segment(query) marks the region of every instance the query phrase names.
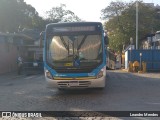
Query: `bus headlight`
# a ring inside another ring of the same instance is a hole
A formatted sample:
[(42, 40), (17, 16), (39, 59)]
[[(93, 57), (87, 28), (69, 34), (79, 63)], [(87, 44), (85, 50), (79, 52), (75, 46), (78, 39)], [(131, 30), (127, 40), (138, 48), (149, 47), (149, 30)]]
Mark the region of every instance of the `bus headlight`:
[(53, 77), (51, 73), (47, 70), (45, 70), (45, 76), (50, 79), (53, 79)]
[(103, 71), (100, 71), (97, 76), (97, 78), (99, 78), (103, 77)]
[(102, 68), (99, 73), (98, 72), (97, 78), (103, 77), (104, 68)]

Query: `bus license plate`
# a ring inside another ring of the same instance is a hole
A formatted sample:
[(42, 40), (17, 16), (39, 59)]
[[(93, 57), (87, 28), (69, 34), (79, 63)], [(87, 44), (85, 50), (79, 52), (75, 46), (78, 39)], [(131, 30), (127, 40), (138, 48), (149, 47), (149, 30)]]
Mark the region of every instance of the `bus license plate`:
[(69, 86), (79, 86), (79, 83), (77, 82), (73, 82), (69, 83)]

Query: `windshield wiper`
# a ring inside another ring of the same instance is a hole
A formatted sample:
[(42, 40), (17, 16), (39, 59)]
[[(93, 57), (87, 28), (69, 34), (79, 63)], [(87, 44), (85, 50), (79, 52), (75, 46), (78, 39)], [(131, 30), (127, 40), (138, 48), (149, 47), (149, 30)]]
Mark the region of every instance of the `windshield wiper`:
[(64, 39), (61, 35), (60, 38), (63, 44), (68, 51), (69, 49), (69, 48), (65, 41), (64, 40)]
[(85, 35), (82, 40), (80, 44), (77, 49), (78, 51), (80, 49), (84, 42), (87, 37), (87, 35)]

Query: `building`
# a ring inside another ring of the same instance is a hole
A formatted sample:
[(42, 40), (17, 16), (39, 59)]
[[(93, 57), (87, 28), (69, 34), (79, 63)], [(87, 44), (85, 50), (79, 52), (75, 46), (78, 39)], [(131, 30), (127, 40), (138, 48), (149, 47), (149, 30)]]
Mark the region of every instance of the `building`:
[(33, 29), (25, 29), (18, 33), (0, 33), (0, 74), (6, 73), (8, 72), (12, 72), (17, 70), (17, 60), (18, 56), (21, 56), (23, 59), (23, 61), (28, 61), (28, 59), (33, 58), (35, 58), (35, 54), (33, 53), (38, 53), (40, 58), (42, 58), (42, 47), (40, 47), (39, 36), (39, 34), (40, 32), (32, 30)]
[(145, 36), (142, 42), (142, 49), (160, 49), (160, 31), (158, 31), (154, 34), (150, 34)]
[(0, 33), (0, 74), (4, 73), (9, 72), (15, 71), (17, 68), (17, 59), (18, 55), (20, 55), (25, 59), (27, 56), (27, 48), (23, 46), (25, 45), (29, 45), (34, 43), (33, 39), (32, 39), (25, 35), (21, 34), (2, 33)]

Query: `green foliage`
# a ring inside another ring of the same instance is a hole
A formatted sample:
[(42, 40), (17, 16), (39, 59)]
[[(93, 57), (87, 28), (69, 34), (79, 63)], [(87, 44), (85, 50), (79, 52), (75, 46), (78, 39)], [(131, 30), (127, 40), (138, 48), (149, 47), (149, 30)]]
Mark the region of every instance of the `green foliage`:
[(65, 10), (66, 5), (62, 4), (61, 3), (60, 7), (54, 7), (49, 11), (46, 12), (47, 16), (48, 14), (48, 19), (55, 22), (72, 22), (81, 21), (81, 19), (77, 16), (74, 14), (75, 13), (69, 10)]
[[(102, 17), (103, 20), (106, 20), (105, 27), (109, 33), (108, 35), (109, 37), (109, 47), (117, 51), (122, 51), (123, 45), (127, 45), (126, 46), (130, 44), (130, 37), (132, 37), (134, 41), (133, 41), (135, 45), (136, 35), (136, 7), (135, 2), (128, 3), (118, 2), (111, 2), (111, 4), (107, 7), (101, 11), (103, 16)], [(138, 11), (139, 17), (139, 32), (138, 30), (139, 38), (139, 46), (141, 42), (145, 35), (156, 31), (160, 29), (160, 17), (155, 8), (144, 4), (143, 2), (138, 2), (139, 6), (138, 5), (139, 13)]]
[(81, 21), (73, 12), (69, 10), (65, 10), (65, 5), (63, 4), (59, 7), (54, 7), (49, 11), (47, 11), (48, 17), (49, 18), (45, 19), (39, 16), (37, 11), (36, 11), (34, 7), (25, 3), (24, 0), (0, 0), (0, 32), (19, 32), (17, 31), (24, 29), (22, 28), (38, 29), (42, 31), (45, 29), (46, 24), (53, 22), (55, 23), (58, 22), (68, 22), (77, 21)]
[(0, 0), (0, 31), (3, 32), (17, 32), (19, 28), (25, 28), (23, 27), (30, 28), (39, 28), (40, 23), (44, 20), (38, 16), (38, 12), (30, 5), (28, 5), (23, 1), (25, 0)]

